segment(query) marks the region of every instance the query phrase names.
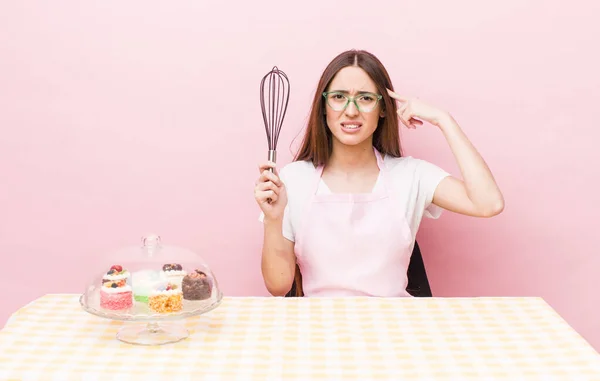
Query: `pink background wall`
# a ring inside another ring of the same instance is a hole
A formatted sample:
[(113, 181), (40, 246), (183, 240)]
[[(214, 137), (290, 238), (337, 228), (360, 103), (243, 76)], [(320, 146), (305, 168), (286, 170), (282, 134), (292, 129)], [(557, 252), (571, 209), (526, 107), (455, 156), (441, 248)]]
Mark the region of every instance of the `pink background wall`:
[[(384, 9), (366, 1), (324, 2), (238, 2), (104, 2), (1, 2), (0, 11), (0, 254), (2, 258), (0, 325), (19, 307), (44, 293), (81, 293), (88, 274), (78, 271), (108, 250), (136, 243), (144, 232), (158, 232), (164, 241), (196, 249), (212, 265), (226, 295), (266, 295), (259, 268), (262, 231), (252, 193), (258, 161), (266, 158), (266, 140), (259, 107), (258, 87), (261, 76), (276, 63), (293, 81), (290, 106), (279, 145), (280, 164), (290, 161), (290, 146), (303, 125), (318, 76), (331, 57), (351, 47), (368, 49), (378, 55), (388, 67), (399, 93), (418, 96), (452, 112), (491, 166), (506, 196), (506, 211), (497, 218), (483, 221), (446, 213), (439, 221), (426, 221), (419, 235), (434, 292), (440, 296), (541, 295), (581, 334), (600, 350), (600, 286), (595, 193), (598, 185), (600, 97), (599, 55), (596, 48), (600, 27), (594, 18), (600, 10), (593, 1), (577, 2), (509, 0), (500, 2), (392, 1)], [(459, 171), (441, 134), (430, 125), (417, 131), (402, 131), (406, 153), (432, 161), (457, 175)]]

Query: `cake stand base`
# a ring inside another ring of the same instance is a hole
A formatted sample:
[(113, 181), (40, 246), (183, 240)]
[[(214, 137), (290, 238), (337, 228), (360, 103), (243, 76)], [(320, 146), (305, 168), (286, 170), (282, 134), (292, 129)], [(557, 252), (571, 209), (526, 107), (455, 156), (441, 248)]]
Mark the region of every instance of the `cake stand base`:
[(174, 324), (160, 324), (151, 322), (146, 325), (127, 326), (120, 329), (117, 335), (117, 339), (126, 343), (140, 345), (159, 345), (178, 342), (188, 337), (190, 332), (182, 326)]

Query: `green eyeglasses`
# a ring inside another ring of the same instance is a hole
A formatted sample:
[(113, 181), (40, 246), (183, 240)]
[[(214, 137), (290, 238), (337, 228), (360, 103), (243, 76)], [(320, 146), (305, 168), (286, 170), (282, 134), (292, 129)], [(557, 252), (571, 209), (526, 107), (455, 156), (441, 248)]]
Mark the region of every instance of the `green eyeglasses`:
[(382, 99), (382, 95), (371, 93), (362, 93), (354, 97), (352, 97), (342, 92), (336, 91), (331, 92), (324, 92), (323, 95), (329, 107), (336, 111), (344, 111), (351, 101), (354, 103), (357, 109), (361, 112), (369, 112), (375, 109), (378, 103)]

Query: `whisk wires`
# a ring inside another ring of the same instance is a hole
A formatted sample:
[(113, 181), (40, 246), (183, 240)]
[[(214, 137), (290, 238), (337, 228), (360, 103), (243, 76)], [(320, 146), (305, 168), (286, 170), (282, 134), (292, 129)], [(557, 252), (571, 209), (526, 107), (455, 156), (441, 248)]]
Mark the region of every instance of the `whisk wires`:
[(275, 151), (276, 149), (281, 129), (287, 110), (290, 93), (290, 88), (288, 76), (274, 65), (273, 69), (262, 78), (260, 88), (260, 99), (262, 112), (268, 143), (268, 147), (270, 151)]

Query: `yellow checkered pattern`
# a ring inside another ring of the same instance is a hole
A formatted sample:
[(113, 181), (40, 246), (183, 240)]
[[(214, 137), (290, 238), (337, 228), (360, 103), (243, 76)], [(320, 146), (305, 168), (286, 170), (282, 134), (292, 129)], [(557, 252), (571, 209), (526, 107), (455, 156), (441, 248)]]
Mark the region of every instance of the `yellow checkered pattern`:
[(218, 308), (207, 314), (181, 321), (191, 332), (190, 337), (178, 343), (152, 347), (124, 344), (114, 337), (123, 324), (145, 324), (106, 320), (86, 313), (80, 308), (77, 295), (45, 295), (16, 312), (0, 333), (0, 380), (216, 380), (570, 380), (600, 380), (600, 355), (540, 298), (322, 298), (226, 297)]

